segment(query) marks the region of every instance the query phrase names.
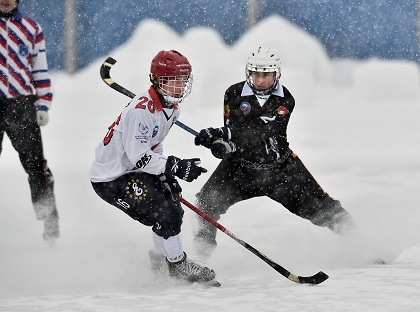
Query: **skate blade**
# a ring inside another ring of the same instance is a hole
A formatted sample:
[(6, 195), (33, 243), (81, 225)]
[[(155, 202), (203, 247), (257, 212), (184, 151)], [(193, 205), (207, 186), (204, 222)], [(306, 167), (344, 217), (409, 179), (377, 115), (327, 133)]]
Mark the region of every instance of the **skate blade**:
[(379, 257), (377, 258), (371, 259), (369, 262), (369, 264), (374, 265), (385, 265), (389, 264), (389, 260), (388, 262), (386, 259)]
[(199, 281), (194, 283), (201, 285), (208, 287), (221, 287), (221, 283), (218, 281), (214, 279), (213, 280), (207, 281)]

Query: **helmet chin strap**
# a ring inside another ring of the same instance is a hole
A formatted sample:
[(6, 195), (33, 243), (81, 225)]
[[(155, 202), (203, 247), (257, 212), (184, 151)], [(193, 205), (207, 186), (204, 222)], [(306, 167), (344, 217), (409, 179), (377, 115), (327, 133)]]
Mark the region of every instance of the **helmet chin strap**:
[(164, 99), (166, 106), (167, 106), (172, 109), (173, 105), (181, 103), (183, 101), (183, 97), (179, 98), (167, 95), (162, 95)]
[(163, 94), (159, 86), (153, 83), (154, 86), (161, 101), (162, 106), (167, 108), (171, 108), (176, 104), (178, 104), (183, 101), (178, 98)]
[(245, 71), (246, 75), (246, 80), (253, 93), (260, 96), (269, 95), (273, 93), (277, 90), (279, 84), (279, 80), (281, 76), (281, 75), (278, 70), (276, 73), (276, 76), (272, 86), (269, 87), (265, 89), (259, 89), (255, 86), (251, 73), (251, 69), (250, 71), (247, 67)]
[(278, 85), (278, 81), (276, 81), (272, 86), (266, 89), (262, 90), (257, 89), (254, 84), (252, 87), (250, 84), (250, 87), (254, 93), (258, 96), (262, 96), (269, 95), (273, 93), (277, 90)]

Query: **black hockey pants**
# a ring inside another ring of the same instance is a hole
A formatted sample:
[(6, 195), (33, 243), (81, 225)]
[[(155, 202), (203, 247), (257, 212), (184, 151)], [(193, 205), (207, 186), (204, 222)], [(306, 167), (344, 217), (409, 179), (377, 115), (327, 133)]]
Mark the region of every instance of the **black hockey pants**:
[[(229, 159), (222, 161), (197, 195), (197, 204), (200, 209), (217, 221), (233, 204), (253, 197), (266, 196), (278, 202), (291, 212), (319, 226), (327, 227), (335, 232), (343, 232), (351, 221), (350, 215), (341, 205), (339, 201), (332, 198), (324, 191), (297, 156), (293, 153), (284, 163), (278, 164), (275, 168), (257, 170), (243, 167), (240, 161), (236, 162)], [(215, 243), (216, 228), (205, 221), (199, 219), (200, 228), (197, 234), (211, 243)]]
[(109, 182), (91, 182), (96, 194), (105, 201), (121, 210), (133, 219), (147, 226), (151, 226), (153, 231), (158, 235), (166, 239), (180, 233), (184, 212), (179, 201), (173, 201), (170, 193), (163, 185), (157, 176), (144, 173), (129, 173)]
[(4, 133), (6, 133), (15, 149), (18, 153), (22, 166), (27, 174), (31, 192), (31, 196), (37, 218), (44, 219), (52, 213), (57, 213), (54, 191), (54, 181), (53, 176), (50, 170), (47, 166), (47, 162), (43, 155), (43, 150), (40, 127), (36, 123), (36, 109), (34, 105), (36, 98), (35, 96), (26, 96), (13, 99), (0, 98), (0, 155), (2, 150), (2, 144)]

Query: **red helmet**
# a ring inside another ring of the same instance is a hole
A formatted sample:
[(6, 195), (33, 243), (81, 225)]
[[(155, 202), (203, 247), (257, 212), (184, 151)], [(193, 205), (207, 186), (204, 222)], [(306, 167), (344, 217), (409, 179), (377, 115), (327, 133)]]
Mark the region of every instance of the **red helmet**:
[[(153, 59), (151, 63), (150, 76), (150, 80), (157, 90), (163, 97), (167, 105), (170, 106), (181, 103), (191, 92), (193, 78), (191, 72), (192, 72), (192, 68), (187, 58), (179, 52), (174, 50), (168, 51), (160, 51)], [(174, 82), (177, 83), (183, 82), (183, 85), (174, 88), (178, 90), (171, 90), (174, 86)]]
[(151, 68), (150, 70), (151, 74), (158, 77), (163, 76), (169, 76), (190, 75), (192, 71), (191, 65), (186, 57), (179, 52), (174, 50), (166, 51), (161, 50), (154, 58), (151, 63)]

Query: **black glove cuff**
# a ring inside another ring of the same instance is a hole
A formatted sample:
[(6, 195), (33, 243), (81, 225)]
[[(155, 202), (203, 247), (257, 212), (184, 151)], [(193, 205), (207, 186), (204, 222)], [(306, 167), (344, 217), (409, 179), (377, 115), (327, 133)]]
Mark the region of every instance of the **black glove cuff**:
[(165, 168), (165, 175), (170, 176), (174, 176), (175, 171), (175, 167), (180, 160), (180, 159), (174, 156), (169, 156), (167, 159), (166, 165)]
[(165, 189), (170, 192), (171, 197), (173, 201), (177, 201), (181, 195), (182, 191), (182, 189), (175, 177), (170, 175), (169, 176), (164, 173), (163, 173), (158, 176), (159, 179), (162, 183)]
[(223, 127), (219, 128), (208, 128), (201, 130), (195, 138), (194, 143), (195, 141), (195, 145), (201, 145), (207, 148), (210, 148), (213, 142), (217, 140), (229, 141), (230, 137), (230, 131), (228, 127)]
[(232, 153), (236, 151), (236, 144), (235, 144), (231, 141), (227, 142), (220, 139), (214, 142), (210, 148), (210, 149), (212, 153), (216, 158), (223, 159), (228, 158)]

